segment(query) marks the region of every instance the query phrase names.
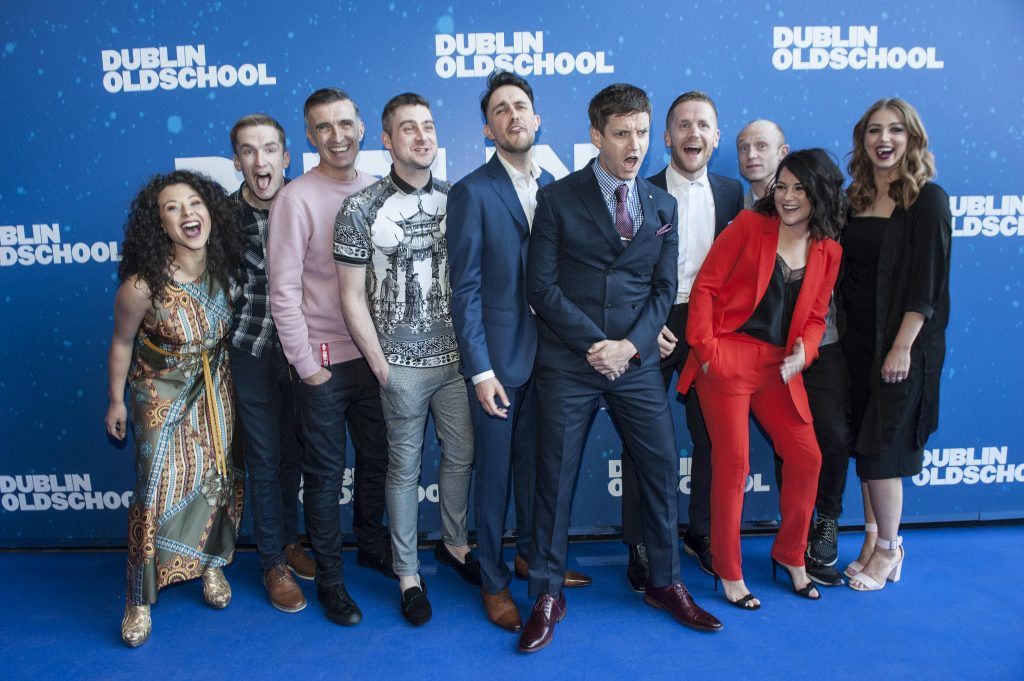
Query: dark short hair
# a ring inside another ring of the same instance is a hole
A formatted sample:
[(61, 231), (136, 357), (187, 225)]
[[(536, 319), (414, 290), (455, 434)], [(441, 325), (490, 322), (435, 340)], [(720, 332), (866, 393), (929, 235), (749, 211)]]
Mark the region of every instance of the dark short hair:
[(385, 104), (381, 118), (383, 132), (390, 134), (390, 127), (394, 117), (394, 112), (399, 108), (405, 106), (423, 106), (430, 110), (429, 102), (422, 96), (418, 94), (410, 92), (406, 92), (393, 97)]
[(690, 101), (697, 101), (709, 104), (715, 115), (717, 125), (718, 114), (716, 105), (709, 95), (701, 91), (694, 90), (686, 92), (678, 96), (671, 104), (666, 115), (666, 128), (671, 127), (672, 120), (674, 109), (680, 104)]
[(242, 117), (234, 124), (230, 131), (230, 138), (233, 151), (237, 154), (238, 148), (237, 134), (240, 130), (247, 127), (262, 126), (267, 126), (275, 128), (279, 135), (281, 146), (286, 149), (286, 135), (284, 129), (277, 120), (265, 113), (254, 113)]
[(487, 116), (487, 110), (490, 98), (497, 89), (507, 85), (517, 87), (523, 91), (527, 96), (531, 104), (534, 105), (534, 96), (532, 88), (526, 80), (515, 73), (503, 70), (495, 70), (488, 76), (486, 90), (481, 98), (480, 103), (481, 110), (485, 120)]
[(809, 224), (810, 237), (815, 240), (826, 238), (837, 239), (846, 223), (848, 211), (848, 202), (843, 187), (845, 179), (834, 159), (828, 152), (820, 148), (811, 148), (790, 153), (782, 159), (768, 191), (753, 205), (753, 210), (764, 215), (775, 216), (777, 212), (775, 205), (775, 187), (782, 169), (788, 169), (803, 186), (812, 208)]
[(614, 116), (623, 116), (638, 113), (651, 113), (651, 107), (650, 100), (644, 90), (633, 85), (624, 83), (616, 83), (606, 87), (596, 94), (591, 100), (588, 107), (588, 114), (591, 126), (599, 131), (603, 131), (608, 118)]
[(339, 101), (351, 101), (357, 117), (359, 116), (359, 108), (346, 91), (336, 88), (321, 88), (312, 93), (306, 100), (304, 104), (303, 114), (304, 118), (308, 116), (310, 109), (316, 106), (324, 104), (328, 104)]

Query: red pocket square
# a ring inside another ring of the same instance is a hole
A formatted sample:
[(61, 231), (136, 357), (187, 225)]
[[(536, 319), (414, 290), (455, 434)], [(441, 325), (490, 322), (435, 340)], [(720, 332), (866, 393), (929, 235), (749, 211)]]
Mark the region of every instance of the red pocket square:
[(674, 224), (668, 223), (659, 228), (656, 232), (654, 236), (662, 236), (670, 231), (674, 228)]

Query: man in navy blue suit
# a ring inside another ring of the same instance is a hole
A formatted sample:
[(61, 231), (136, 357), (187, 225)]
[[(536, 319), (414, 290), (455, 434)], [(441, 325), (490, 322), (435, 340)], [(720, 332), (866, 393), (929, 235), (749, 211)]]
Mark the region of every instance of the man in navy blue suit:
[[(743, 189), (737, 180), (709, 172), (708, 164), (720, 140), (716, 106), (708, 95), (697, 90), (678, 95), (667, 112), (664, 144), (670, 151), (671, 163), (648, 180), (671, 195), (678, 201), (679, 221), (679, 250), (677, 262), (677, 289), (661, 335), (661, 370), (665, 388), (672, 384), (673, 375), (682, 369), (689, 351), (685, 336), (690, 288), (713, 242), (743, 207)], [(690, 498), (688, 510), (688, 528), (682, 539), (686, 552), (695, 557), (704, 571), (712, 575), (709, 534), (710, 526), (711, 444), (696, 395), (692, 390), (685, 403), (687, 427), (693, 444), (690, 462)], [(639, 491), (635, 465), (628, 447), (622, 457), (622, 517), (623, 539), (629, 546), (628, 580), (634, 590), (643, 591), (649, 569), (643, 537), (643, 520), (638, 501)]]
[(667, 610), (681, 623), (702, 630), (721, 630), (721, 623), (694, 603), (679, 577), (676, 491), (678, 482), (673, 426), (660, 370), (659, 336), (676, 293), (676, 265), (678, 246), (676, 202), (670, 195), (637, 176), (649, 144), (651, 106), (645, 91), (628, 84), (614, 84), (600, 91), (589, 104), (591, 142), (600, 150), (596, 162), (540, 190), (530, 244), (526, 277), (528, 300), (539, 317), (536, 379), (539, 408), (537, 471), (529, 570), (529, 593), (537, 601), (518, 641), (521, 652), (533, 652), (550, 644), (556, 624), (566, 615), (566, 600), (562, 592), (572, 497), (586, 435), (601, 396), (633, 457), (639, 480), (639, 503), (650, 568), (645, 590), (647, 604)]
[[(506, 71), (492, 72), (480, 105), (486, 122), (483, 134), (496, 145), (493, 157), (452, 187), (448, 199), (447, 229), (452, 293), (452, 314), (468, 390), (474, 433), (476, 477), (475, 486), (475, 517), (482, 579), (481, 594), (488, 618), (502, 628), (519, 632), (523, 622), (507, 588), (512, 575), (502, 559), (502, 543), (511, 476), (518, 532), (515, 568), (525, 578), (529, 548), (536, 440), (536, 397), (533, 374), (537, 340), (536, 324), (527, 302), (525, 280), (527, 246), (539, 189), (555, 179), (532, 160), (532, 149), (540, 118), (534, 111), (533, 90), (525, 79)], [(566, 575), (566, 584), (580, 586), (591, 583), (589, 577), (569, 571)]]

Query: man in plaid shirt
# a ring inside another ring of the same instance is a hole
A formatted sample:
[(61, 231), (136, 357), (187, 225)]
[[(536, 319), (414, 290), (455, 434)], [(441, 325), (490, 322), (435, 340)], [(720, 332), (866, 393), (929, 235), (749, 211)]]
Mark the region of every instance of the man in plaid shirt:
[(297, 544), (297, 499), (300, 483), (303, 450), (298, 438), (296, 412), (288, 366), (271, 315), (265, 259), (269, 210), (273, 200), (286, 181), (284, 173), (290, 162), (283, 127), (274, 119), (262, 113), (242, 117), (230, 130), (234, 164), (245, 179), (233, 196), (242, 217), (246, 238), (242, 277), (232, 291), (234, 318), (230, 339), (231, 371), (237, 394), (237, 409), (243, 426), (253, 524), (263, 578), (272, 605), (285, 612), (296, 612), (306, 607), (306, 600), (288, 568), (301, 578), (313, 579), (316, 565)]

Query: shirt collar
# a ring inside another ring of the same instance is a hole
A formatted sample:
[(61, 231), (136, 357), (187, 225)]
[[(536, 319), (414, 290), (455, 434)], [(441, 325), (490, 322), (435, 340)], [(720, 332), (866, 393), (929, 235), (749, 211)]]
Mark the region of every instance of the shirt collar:
[[(511, 178), (521, 177), (526, 178), (527, 176), (522, 173), (504, 158), (499, 152), (495, 151), (499, 161), (508, 173)], [(535, 180), (539, 179), (540, 173), (540, 169), (531, 156), (529, 175), (528, 178)]]
[(666, 169), (666, 184), (670, 190), (673, 188), (694, 184), (701, 186), (709, 186), (707, 176), (707, 169), (706, 165), (701, 169), (700, 174), (696, 180), (690, 180), (684, 177), (669, 164)]
[(614, 177), (601, 166), (599, 160), (595, 159), (592, 164), (599, 185), (604, 195), (614, 197), (615, 191), (618, 186), (624, 184), (628, 187), (627, 196), (633, 193), (635, 185), (635, 178), (628, 180), (624, 180)]
[(432, 188), (433, 179), (432, 174), (423, 187), (417, 188), (411, 185), (398, 176), (392, 163), (389, 177), (399, 190), (406, 194), (412, 194), (429, 193)]

